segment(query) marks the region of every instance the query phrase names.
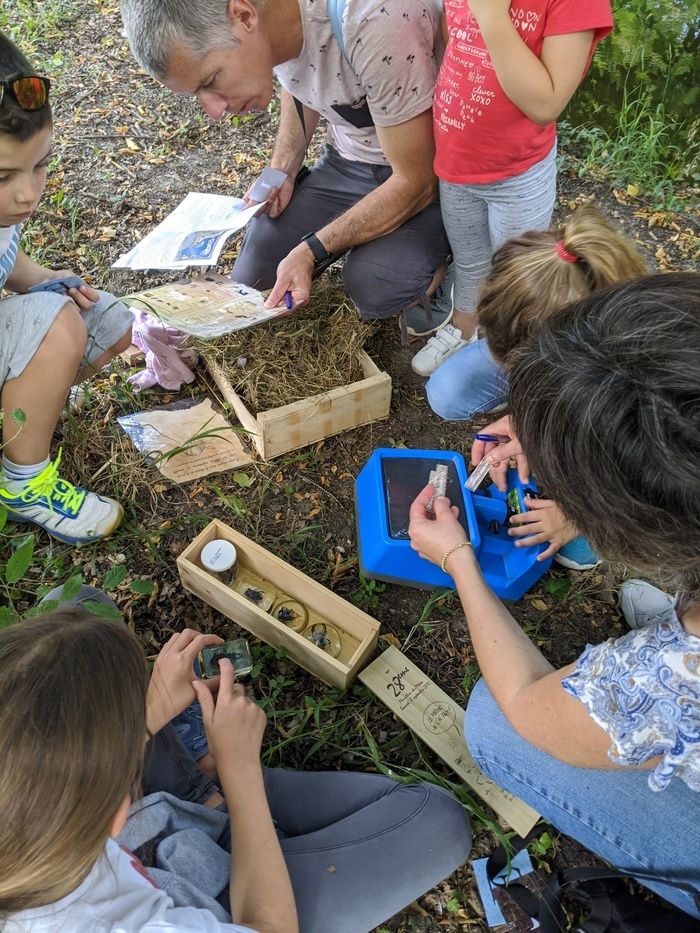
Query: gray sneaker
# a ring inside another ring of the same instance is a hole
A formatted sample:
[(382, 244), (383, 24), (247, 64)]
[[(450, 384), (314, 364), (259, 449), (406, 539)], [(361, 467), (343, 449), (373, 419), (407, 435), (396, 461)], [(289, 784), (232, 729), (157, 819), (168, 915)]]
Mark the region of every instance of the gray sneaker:
[(635, 629), (644, 627), (655, 622), (673, 618), (675, 611), (675, 599), (649, 583), (638, 579), (632, 579), (624, 582), (618, 590), (618, 597), (621, 610), (629, 627)]

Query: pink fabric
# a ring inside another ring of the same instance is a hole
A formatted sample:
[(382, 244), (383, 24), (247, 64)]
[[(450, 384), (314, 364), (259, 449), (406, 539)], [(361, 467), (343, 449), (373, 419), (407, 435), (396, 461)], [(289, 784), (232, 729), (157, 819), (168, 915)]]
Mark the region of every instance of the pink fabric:
[(145, 353), (146, 368), (127, 379), (137, 391), (158, 384), (166, 389), (179, 390), (183, 383), (191, 383), (196, 376), (190, 367), (196, 366), (198, 359), (196, 352), (185, 347), (187, 336), (144, 311), (134, 310), (133, 343)]

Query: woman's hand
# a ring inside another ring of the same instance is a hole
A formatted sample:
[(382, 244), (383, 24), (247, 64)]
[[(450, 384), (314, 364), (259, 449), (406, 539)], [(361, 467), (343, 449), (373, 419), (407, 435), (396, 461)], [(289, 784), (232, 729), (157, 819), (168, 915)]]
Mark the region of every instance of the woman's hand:
[(265, 713), (254, 701), (247, 697), (243, 686), (236, 682), (233, 666), (226, 657), (218, 661), (221, 673), (218, 695), (215, 702), (210, 692), (200, 680), (192, 683), (202, 710), (202, 717), (209, 747), (216, 760), (220, 775), (230, 777), (236, 773), (242, 774), (247, 764), (259, 765), (261, 745), (267, 721)]
[(446, 553), (469, 539), (458, 519), (459, 509), (452, 505), (447, 497), (438, 497), (434, 499), (432, 512), (427, 511), (427, 505), (435, 495), (435, 488), (429, 484), (421, 492), (412, 504), (409, 513), (409, 526), (408, 530), (411, 546), (415, 550), (424, 558), (439, 566)]
[(543, 561), (553, 556), (562, 547), (578, 536), (577, 529), (564, 515), (554, 501), (550, 500), (525, 497), (525, 503), (529, 511), (511, 516), (510, 521), (511, 527), (508, 532), (509, 536), (521, 538), (515, 543), (515, 547), (527, 547), (549, 542), (550, 546), (537, 557), (537, 561)]
[[(155, 662), (147, 693), (147, 726), (151, 734), (155, 734), (196, 699), (193, 684), (193, 664), (200, 651), (207, 646), (223, 644), (223, 639), (213, 634), (200, 634), (188, 628), (171, 637), (161, 650)], [(206, 691), (215, 690), (218, 686), (218, 678), (210, 678), (203, 687)]]
[(530, 475), (529, 464), (518, 439), (512, 429), (510, 415), (506, 415), (482, 429), (478, 433), (508, 436), (511, 440), (502, 444), (477, 440), (473, 442), (471, 453), (471, 461), (476, 467), (485, 456), (491, 465), (490, 478), (501, 492), (507, 492), (506, 475), (510, 459), (515, 459), (519, 477), (523, 483), (528, 483)]

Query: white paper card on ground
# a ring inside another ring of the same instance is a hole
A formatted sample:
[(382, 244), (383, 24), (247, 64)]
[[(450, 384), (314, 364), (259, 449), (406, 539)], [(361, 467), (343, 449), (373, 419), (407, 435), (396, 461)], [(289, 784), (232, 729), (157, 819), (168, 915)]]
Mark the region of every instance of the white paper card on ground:
[(183, 269), (193, 266), (215, 266), (226, 241), (234, 233), (244, 228), (260, 207), (260, 203), (247, 207), (242, 199), (221, 195), (190, 192), (180, 204), (152, 231), (133, 248), (118, 258), (112, 267), (138, 269)]
[(359, 674), (359, 679), (400, 719), (414, 732), (474, 791), (521, 836), (525, 836), (540, 818), (538, 813), (515, 796), (501, 789), (480, 770), (467, 750), (462, 725), (464, 710), (396, 648), (391, 646)]
[[(153, 461), (163, 475), (174, 482), (183, 483), (212, 474), (234, 469), (251, 463), (253, 458), (244, 450), (239, 433), (218, 413), (214, 411), (211, 400), (207, 399), (198, 404), (183, 408), (182, 404), (118, 417), (118, 422), (140, 452)], [(167, 457), (178, 448), (182, 450)]]
[(217, 337), (255, 325), (287, 313), (285, 307), (269, 309), (264, 307), (265, 295), (258, 290), (223, 277), (209, 275), (191, 282), (169, 284), (133, 294), (124, 299), (130, 306), (149, 312), (184, 333), (206, 339)]

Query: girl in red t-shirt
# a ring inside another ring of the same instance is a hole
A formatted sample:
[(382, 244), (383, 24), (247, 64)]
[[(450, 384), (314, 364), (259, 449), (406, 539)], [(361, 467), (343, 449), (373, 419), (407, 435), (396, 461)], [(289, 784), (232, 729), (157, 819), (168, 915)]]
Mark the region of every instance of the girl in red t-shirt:
[(522, 6), (503, 0), (445, 0), (443, 27), (446, 48), (434, 96), (435, 171), (439, 179), (443, 218), (454, 260), (453, 317), (413, 359), (413, 369), (423, 376), (432, 373), (441, 363), (476, 336), (475, 304), (479, 285), (487, 273), (493, 251), (510, 238), (527, 230), (548, 228), (554, 204), (556, 180), (556, 120), (585, 75), (598, 42), (612, 30), (612, 14), (609, 0), (523, 0)]

